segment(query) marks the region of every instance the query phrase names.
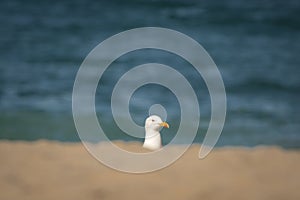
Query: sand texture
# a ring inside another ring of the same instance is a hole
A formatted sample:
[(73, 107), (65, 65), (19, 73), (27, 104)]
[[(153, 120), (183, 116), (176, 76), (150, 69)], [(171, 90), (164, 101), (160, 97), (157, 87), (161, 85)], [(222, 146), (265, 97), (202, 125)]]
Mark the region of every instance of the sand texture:
[[(44, 141), (30, 142), (18, 142), (0, 141), (0, 200), (7, 200), (21, 199), (26, 200), (70, 199), (71, 200), (82, 199), (86, 200), (93, 199), (140, 199), (144, 200), (153, 199), (200, 199), (207, 200), (212, 199), (227, 200), (241, 199), (245, 200), (264, 199), (277, 200), (300, 199), (300, 150), (287, 150), (277, 147), (233, 148), (217, 148), (203, 160), (198, 159), (199, 146), (195, 145), (186, 152), (183, 157), (167, 168), (152, 173), (142, 174), (130, 174), (118, 172), (103, 165), (91, 156), (85, 149), (81, 143), (65, 143)], [(141, 144), (137, 143), (123, 143), (119, 142), (118, 145), (138, 149)]]

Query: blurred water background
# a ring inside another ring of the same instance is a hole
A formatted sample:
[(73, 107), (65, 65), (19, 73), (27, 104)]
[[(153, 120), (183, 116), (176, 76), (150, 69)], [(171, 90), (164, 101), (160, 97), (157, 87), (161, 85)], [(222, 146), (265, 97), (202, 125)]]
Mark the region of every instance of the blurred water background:
[[(199, 0), (153, 0), (149, 1), (135, 0), (92, 1), (66, 0), (53, 1), (47, 0), (2, 0), (0, 6), (0, 138), (12, 140), (28, 140), (47, 139), (63, 141), (79, 141), (72, 117), (72, 89), (74, 80), (81, 63), (87, 54), (104, 39), (127, 29), (148, 26), (156, 26), (174, 29), (188, 35), (198, 41), (208, 52), (214, 60), (222, 74), (227, 94), (228, 107), (226, 123), (218, 145), (243, 145), (247, 146), (262, 145), (278, 145), (288, 148), (300, 148), (299, 102), (300, 98), (300, 55), (300, 2), (296, 0), (256, 0), (252, 1), (242, 0), (213, 1)], [(162, 63), (174, 67), (187, 77), (197, 92), (201, 113), (200, 127), (195, 142), (201, 143), (210, 119), (210, 101), (205, 84), (188, 63), (176, 55), (156, 50), (140, 50), (123, 55), (109, 67), (100, 81), (105, 87), (97, 89), (96, 102), (97, 113), (100, 123), (109, 134), (109, 138), (119, 140), (138, 140), (123, 133), (116, 125), (112, 117), (110, 105), (110, 96), (115, 83), (122, 74), (136, 65), (152, 62)], [(138, 125), (142, 125), (151, 105), (157, 103), (164, 105), (168, 113), (168, 121), (172, 128), (164, 131), (163, 138), (166, 144), (174, 136), (180, 116), (179, 106), (174, 95), (165, 88), (157, 85), (147, 85), (134, 92), (130, 106), (131, 115)]]

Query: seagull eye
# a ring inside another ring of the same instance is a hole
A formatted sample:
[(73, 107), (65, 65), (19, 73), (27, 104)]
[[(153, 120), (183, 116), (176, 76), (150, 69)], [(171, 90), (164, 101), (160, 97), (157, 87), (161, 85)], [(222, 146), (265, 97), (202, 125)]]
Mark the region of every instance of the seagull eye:
[(153, 119), (150, 121), (154, 122), (156, 120)]

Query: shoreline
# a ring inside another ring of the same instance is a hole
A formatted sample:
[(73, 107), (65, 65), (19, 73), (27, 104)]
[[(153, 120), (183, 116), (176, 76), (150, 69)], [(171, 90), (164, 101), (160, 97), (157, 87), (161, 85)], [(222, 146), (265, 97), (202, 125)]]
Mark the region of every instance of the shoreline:
[[(220, 145), (222, 146), (215, 145), (212, 151), (220, 149), (248, 149), (267, 148), (276, 148), (288, 151), (299, 151), (300, 153), (300, 147), (285, 147), (280, 145), (274, 144), (260, 144), (256, 145)], [(66, 145), (70, 144), (74, 145), (79, 144), (83, 145), (81, 140), (77, 141), (70, 141), (51, 139), (44, 139), (26, 140), (4, 139), (0, 139), (0, 144), (3, 143), (9, 143), (16, 144), (20, 143), (29, 144), (47, 143), (60, 144), (66, 144)], [(122, 146), (124, 144), (130, 144), (128, 145), (134, 144), (142, 146), (142, 142), (137, 141), (133, 141), (121, 140), (117, 139), (119, 140), (111, 140), (114, 144)], [(200, 148), (202, 144), (200, 143), (192, 143), (191, 147), (197, 146), (196, 147)], [(175, 146), (187, 145), (184, 143), (180, 144), (178, 143), (179, 144), (169, 145), (171, 146)], [(103, 142), (101, 141), (93, 144), (104, 144), (108, 142)], [(167, 145), (162, 145), (165, 146)]]

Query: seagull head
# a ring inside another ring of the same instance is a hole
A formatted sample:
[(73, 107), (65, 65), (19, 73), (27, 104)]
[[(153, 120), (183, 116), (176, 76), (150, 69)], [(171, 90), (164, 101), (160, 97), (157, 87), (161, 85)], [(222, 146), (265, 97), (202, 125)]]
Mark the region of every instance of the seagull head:
[(149, 130), (159, 131), (161, 127), (169, 128), (169, 124), (165, 122), (163, 122), (161, 118), (159, 116), (155, 115), (152, 115), (148, 117), (145, 122), (145, 127), (148, 131)]
[(161, 148), (162, 146), (161, 137), (159, 131), (161, 127), (164, 127), (169, 128), (169, 125), (165, 122), (163, 122), (161, 118), (159, 116), (155, 115), (152, 115), (148, 117), (145, 122), (145, 132), (146, 130), (145, 136), (145, 140), (143, 146), (145, 148), (152, 150), (157, 150)]

